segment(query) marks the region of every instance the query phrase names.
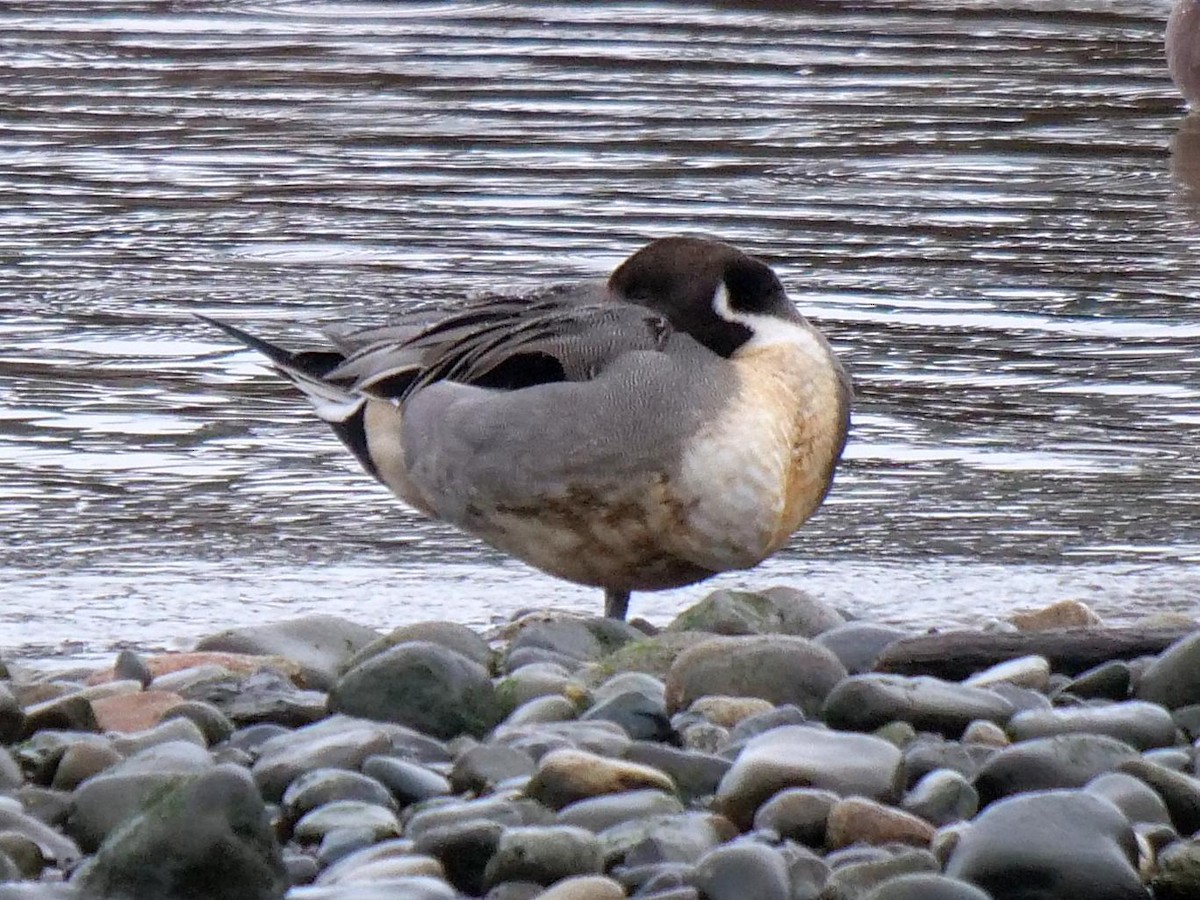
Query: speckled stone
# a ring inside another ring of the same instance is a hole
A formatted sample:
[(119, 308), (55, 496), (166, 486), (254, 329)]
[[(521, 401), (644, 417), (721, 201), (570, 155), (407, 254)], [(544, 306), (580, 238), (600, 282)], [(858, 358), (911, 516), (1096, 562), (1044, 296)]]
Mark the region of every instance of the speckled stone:
[(495, 853), (485, 868), (484, 884), (490, 886), (506, 881), (530, 881), (549, 886), (565, 878), (581, 875), (600, 874), (603, 870), (602, 848), (598, 837), (585, 829), (568, 826), (559, 826), (509, 828), (501, 834)]

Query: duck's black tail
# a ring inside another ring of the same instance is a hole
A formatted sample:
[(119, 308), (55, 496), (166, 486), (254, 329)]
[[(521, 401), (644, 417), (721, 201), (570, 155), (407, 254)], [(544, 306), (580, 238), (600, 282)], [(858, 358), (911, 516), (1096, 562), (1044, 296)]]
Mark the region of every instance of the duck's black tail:
[(328, 423), (342, 442), (348, 447), (369, 474), (378, 479), (378, 470), (370, 455), (364, 421), (366, 398), (345, 385), (326, 379), (327, 375), (345, 360), (344, 354), (334, 351), (304, 351), (294, 353), (250, 334), (232, 325), (196, 313), (199, 319), (265, 356), (275, 369), (295, 385), (308, 399), (321, 419)]

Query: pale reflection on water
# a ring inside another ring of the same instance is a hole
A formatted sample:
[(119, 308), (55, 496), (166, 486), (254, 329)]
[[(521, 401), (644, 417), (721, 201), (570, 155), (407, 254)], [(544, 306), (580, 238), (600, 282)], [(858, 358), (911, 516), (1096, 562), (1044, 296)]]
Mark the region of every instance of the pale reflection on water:
[[(646, 238), (691, 229), (718, 234), (774, 262), (802, 307), (825, 328), (853, 372), (859, 394), (847, 457), (829, 503), (787, 550), (759, 571), (726, 575), (717, 584), (795, 583), (864, 614), (918, 627), (983, 619), (1070, 595), (1119, 620), (1154, 611), (1194, 612), (1200, 587), (1200, 261), (1200, 132), (1174, 93), (1161, 54), (1166, 2), (967, 0), (582, 4), (196, 2), (187, 4), (29, 0), (0, 9), (0, 400), (0, 650), (36, 656), (108, 654), (118, 643), (170, 646), (223, 626), (323, 610), (382, 627), (435, 616), (482, 624), (536, 602), (598, 610), (597, 592), (555, 582), (400, 508), (368, 480), (283, 383), (189, 315), (222, 315), (300, 345), (328, 322), (380, 320), (402, 303), (447, 303), (466, 291), (604, 271)], [(708, 587), (637, 597), (633, 609), (661, 622)]]

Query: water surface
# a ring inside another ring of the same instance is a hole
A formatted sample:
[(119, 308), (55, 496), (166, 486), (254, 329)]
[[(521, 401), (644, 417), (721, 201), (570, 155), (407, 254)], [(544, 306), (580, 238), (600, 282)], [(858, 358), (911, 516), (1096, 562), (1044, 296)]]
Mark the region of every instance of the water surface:
[[(568, 3), (146, 2), (32, 0), (0, 4), (0, 629), (0, 649), (32, 657), (108, 655), (116, 646), (178, 646), (217, 628), (323, 610), (382, 628), (433, 616), (482, 625), (536, 602), (598, 610), (598, 592), (556, 582), (406, 510), (370, 481), (283, 382), (190, 315), (216, 315), (300, 347), (330, 323), (380, 321), (409, 303), (448, 303), (465, 292), (604, 272), (647, 238), (683, 231), (713, 232), (772, 261), (802, 308), (825, 329), (854, 375), (858, 397), (847, 456), (827, 505), (785, 552), (757, 571), (724, 575), (715, 585), (795, 584), (868, 615), (917, 627), (978, 621), (1069, 596), (1086, 600), (1115, 622), (1158, 611), (1194, 612), (1200, 581), (1200, 134), (1167, 79), (1161, 48), (1166, 2), (967, 0), (585, 4)], [(709, 586), (635, 597), (634, 610), (662, 622)]]

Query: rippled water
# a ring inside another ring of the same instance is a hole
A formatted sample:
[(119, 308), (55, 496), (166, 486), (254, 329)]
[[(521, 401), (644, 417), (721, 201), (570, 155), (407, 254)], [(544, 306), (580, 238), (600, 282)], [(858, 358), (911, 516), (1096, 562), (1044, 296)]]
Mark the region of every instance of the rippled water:
[[(828, 504), (785, 552), (758, 571), (724, 576), (717, 584), (794, 583), (868, 614), (915, 625), (976, 620), (1072, 595), (1116, 620), (1155, 610), (1194, 611), (1200, 583), (1200, 134), (1166, 77), (1160, 42), (1168, 4), (1127, 0), (880, 0), (677, 3), (29, 2), (0, 3), (0, 634), (0, 648), (28, 655), (109, 653), (122, 640), (149, 647), (175, 644), (219, 627), (321, 610), (383, 627), (437, 615), (478, 625), (537, 601), (598, 610), (598, 592), (558, 583), (402, 509), (364, 475), (284, 383), (190, 316), (203, 311), (301, 345), (328, 322), (380, 320), (403, 303), (448, 302), (464, 291), (603, 271), (647, 238), (691, 229), (717, 234), (769, 259), (852, 368), (859, 395), (846, 459)], [(707, 587), (635, 597), (634, 610), (662, 620)]]

